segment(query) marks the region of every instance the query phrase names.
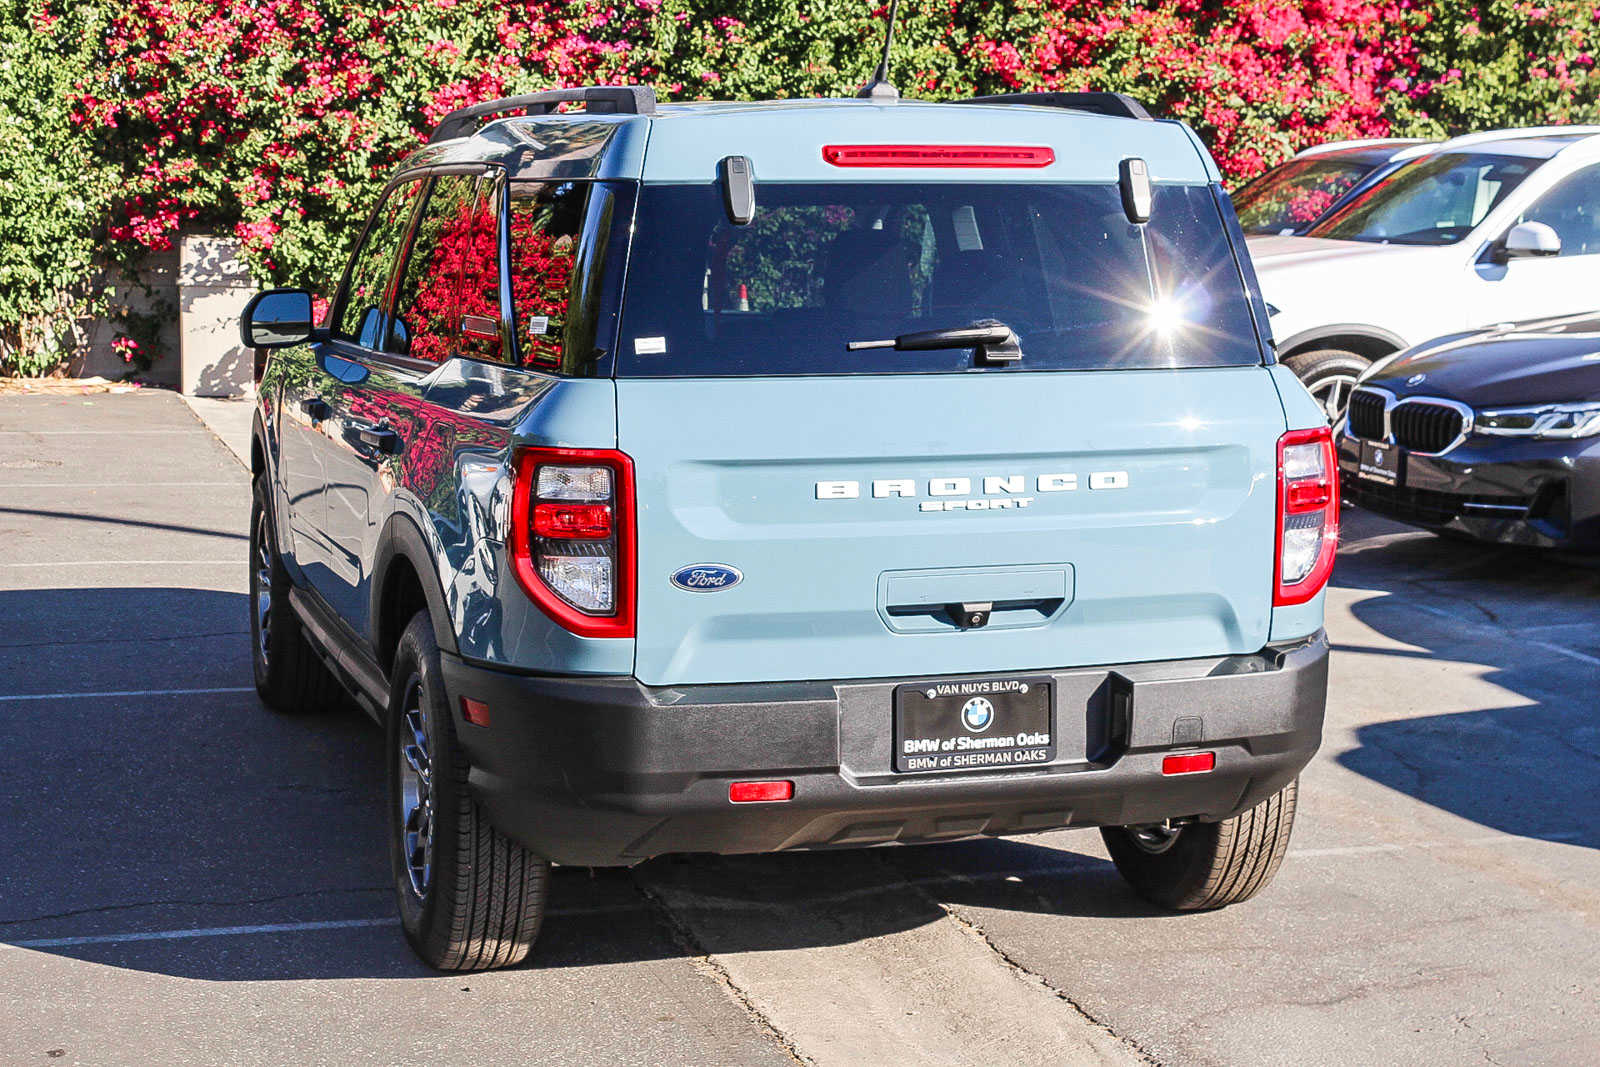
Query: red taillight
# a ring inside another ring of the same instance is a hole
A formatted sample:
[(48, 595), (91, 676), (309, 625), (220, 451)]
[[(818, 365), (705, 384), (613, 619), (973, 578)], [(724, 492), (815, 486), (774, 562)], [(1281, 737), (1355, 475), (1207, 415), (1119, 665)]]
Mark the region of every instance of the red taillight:
[(1331, 429), (1325, 426), (1309, 430), (1292, 431), (1280, 437), (1277, 453), (1278, 495), (1274, 577), (1274, 604), (1282, 606), (1306, 603), (1325, 587), (1334, 565), (1340, 523), (1338, 470)]
[(777, 781), (751, 781), (731, 782), (729, 788), (729, 800), (734, 803), (779, 802), (792, 799), (794, 791), (793, 781), (779, 780)]
[(513, 569), (520, 586), (545, 613), (570, 632), (587, 637), (633, 637), (635, 568), (633, 477), (631, 459), (620, 451), (534, 448), (518, 452), (508, 542)]
[(827, 145), (822, 148), (822, 156), (825, 162), (838, 167), (974, 167), (1035, 168), (1049, 166), (1056, 159), (1053, 150), (1046, 146), (965, 145)]
[(534, 507), (533, 526), (537, 536), (556, 539), (602, 539), (610, 537), (612, 530), (612, 516), (610, 504), (537, 503)]
[(1162, 766), (1162, 775), (1176, 775), (1209, 772), (1215, 768), (1215, 752), (1201, 752), (1168, 756), (1164, 758)]

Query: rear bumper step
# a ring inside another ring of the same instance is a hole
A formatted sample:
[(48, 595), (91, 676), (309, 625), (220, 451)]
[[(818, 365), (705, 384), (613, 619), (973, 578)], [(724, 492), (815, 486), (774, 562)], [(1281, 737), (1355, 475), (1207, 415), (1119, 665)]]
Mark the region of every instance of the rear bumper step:
[[(1314, 638), (1245, 655), (1044, 672), (1055, 679), (1058, 748), (1054, 762), (1025, 768), (911, 776), (892, 772), (892, 700), (900, 679), (651, 688), (631, 678), (528, 676), (496, 671), (444, 656), (445, 676), (459, 736), (471, 759), (473, 790), (501, 829), (557, 863), (600, 866), (629, 864), (670, 852), (759, 852), (1032, 832), (1070, 825), (1126, 825), (1183, 817), (1226, 819), (1281, 789), (1309, 762), (1320, 742), (1325, 702), (1328, 645), (1320, 631)], [(730, 782), (774, 779), (794, 782), (793, 800), (762, 804), (730, 804)], [(1214, 750), (1215, 769), (1204, 774), (1162, 775), (1165, 755)], [(470, 725), (461, 718), (461, 696), (489, 706), (489, 726)]]

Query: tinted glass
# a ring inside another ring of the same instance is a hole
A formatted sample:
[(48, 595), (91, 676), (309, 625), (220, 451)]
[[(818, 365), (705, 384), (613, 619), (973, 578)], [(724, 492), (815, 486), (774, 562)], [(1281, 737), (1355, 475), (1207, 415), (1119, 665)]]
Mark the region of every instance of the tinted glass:
[(363, 242), (352, 261), (347, 288), (333, 321), (332, 334), (370, 348), (378, 348), (381, 316), (388, 285), (415, 199), (422, 183), (414, 181), (394, 187), (379, 206)]
[(592, 373), (601, 357), (608, 355), (615, 324), (614, 303), (603, 284), (607, 276), (620, 279), (627, 246), (625, 226), (618, 233), (617, 220), (629, 220), (631, 200), (626, 191), (600, 182), (514, 183), (509, 192), (509, 246), (514, 328), (522, 364), (575, 376)]
[(468, 243), (477, 179), (466, 175), (444, 175), (433, 180), (416, 225), (396, 294), (395, 309), (384, 351), (433, 362), (443, 362), (454, 354), (458, 295), (464, 246)]
[(1540, 222), (1553, 228), (1561, 240), (1560, 256), (1586, 255), (1600, 253), (1600, 166), (1591, 166), (1575, 173), (1560, 182), (1518, 218), (1517, 222)]
[(1293, 233), (1314, 222), (1374, 168), (1376, 164), (1353, 159), (1312, 158), (1290, 161), (1260, 176), (1233, 195), (1233, 201), (1244, 232), (1252, 234)]
[(463, 277), (460, 305), (460, 349), (463, 355), (479, 359), (501, 361), (506, 357), (501, 322), (499, 253), (498, 235), (499, 195), (494, 182), (481, 181), (471, 205), (463, 256)]
[(1447, 153), (1426, 157), (1401, 167), (1309, 231), (1308, 236), (1380, 243), (1440, 245), (1461, 241), (1489, 212), (1543, 161), (1537, 159), (1470, 153)]
[(1022, 347), (1021, 371), (1257, 364), (1262, 359), (1240, 274), (1210, 188), (1157, 186), (1149, 225), (1128, 223), (1115, 186), (959, 184), (756, 184), (757, 218), (745, 227), (728, 223), (718, 186), (645, 186), (641, 191), (615, 370), (624, 376), (810, 374), (961, 371), (975, 368), (972, 350), (900, 351), (888, 347), (847, 352), (847, 343), (998, 319), (1017, 333)]

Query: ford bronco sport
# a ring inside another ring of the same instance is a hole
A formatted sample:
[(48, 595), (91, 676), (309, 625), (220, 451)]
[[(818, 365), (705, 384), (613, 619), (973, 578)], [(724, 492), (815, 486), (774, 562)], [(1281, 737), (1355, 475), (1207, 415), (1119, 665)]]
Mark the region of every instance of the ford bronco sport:
[(648, 89), (595, 87), (495, 101), (454, 112), (390, 180), (319, 324), (308, 291), (261, 293), (242, 320), (245, 344), (268, 351), (254, 428), (251, 598), (255, 679), (266, 704), (286, 712), (327, 705), (340, 688), (385, 726), (393, 876), (406, 937), (433, 967), (467, 970), (522, 960), (542, 920), (551, 864), (627, 865), (672, 852), (748, 853), (1100, 827), (1117, 866), (1139, 893), (1174, 909), (1214, 908), (1251, 897), (1273, 876), (1290, 838), (1298, 775), (1319, 744), (1327, 680), (1322, 598), (1338, 533), (1337, 479), (1327, 421), (1291, 372), (1275, 364), (1244, 241), (1213, 161), (1189, 129), (1109, 94), (1031, 94), (940, 104), (872, 99), (658, 106)]

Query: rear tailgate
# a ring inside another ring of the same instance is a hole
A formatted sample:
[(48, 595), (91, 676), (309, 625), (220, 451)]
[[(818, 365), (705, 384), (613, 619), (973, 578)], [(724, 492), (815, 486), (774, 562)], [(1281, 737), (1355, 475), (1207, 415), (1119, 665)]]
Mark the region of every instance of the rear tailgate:
[[(637, 677), (649, 685), (888, 677), (1024, 670), (1249, 652), (1265, 645), (1271, 621), (1276, 441), (1284, 428), (1281, 404), (1265, 367), (1093, 372), (617, 381), (619, 445), (636, 463), (638, 517)], [(743, 580), (711, 590), (679, 588), (670, 578), (694, 563), (737, 568)], [(964, 630), (947, 605), (993, 603), (987, 626)]]

